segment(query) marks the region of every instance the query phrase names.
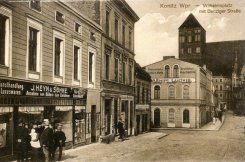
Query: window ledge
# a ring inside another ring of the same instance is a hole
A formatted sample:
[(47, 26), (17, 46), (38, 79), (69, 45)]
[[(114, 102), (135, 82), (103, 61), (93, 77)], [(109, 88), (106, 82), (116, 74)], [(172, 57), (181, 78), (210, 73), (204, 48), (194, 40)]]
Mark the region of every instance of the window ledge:
[(8, 67), (4, 65), (0, 65), (0, 75), (6, 75), (7, 76), (9, 72), (9, 67)]
[(28, 78), (38, 80), (40, 79), (40, 72), (33, 71), (29, 71), (28, 74)]
[(54, 80), (54, 82), (61, 83), (63, 83), (63, 78), (64, 77), (55, 75)]

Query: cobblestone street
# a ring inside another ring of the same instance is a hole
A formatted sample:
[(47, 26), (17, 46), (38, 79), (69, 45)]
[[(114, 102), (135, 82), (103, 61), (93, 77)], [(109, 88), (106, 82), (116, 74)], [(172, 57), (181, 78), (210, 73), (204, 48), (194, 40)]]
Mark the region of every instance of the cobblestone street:
[[(245, 136), (244, 131), (245, 117), (233, 116), (229, 111), (226, 115), (225, 122), (219, 131), (199, 131), (177, 130), (160, 130), (164, 133), (157, 132), (153, 132), (140, 135), (136, 137), (131, 137), (127, 140), (123, 142), (119, 141), (113, 142), (110, 144), (104, 144), (98, 143), (85, 146), (72, 150), (68, 150), (63, 158), (64, 161), (114, 161), (245, 161)], [(168, 136), (161, 138), (166, 132)]]

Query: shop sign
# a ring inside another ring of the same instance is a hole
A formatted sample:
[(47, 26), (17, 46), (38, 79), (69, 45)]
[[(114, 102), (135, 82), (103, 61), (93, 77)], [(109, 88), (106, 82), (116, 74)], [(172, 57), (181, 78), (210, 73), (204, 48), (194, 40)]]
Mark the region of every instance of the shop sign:
[(86, 94), (86, 92), (84, 89), (65, 87), (57, 86), (53, 85), (49, 85), (34, 83), (25, 82), (9, 80), (0, 79), (0, 95), (8, 95), (27, 96), (46, 97), (68, 98), (84, 98)]
[(163, 68), (148, 68), (147, 71), (149, 74), (163, 74)]
[(180, 68), (180, 73), (195, 73), (195, 69), (193, 68)]
[(151, 80), (153, 81), (151, 82), (156, 83), (178, 83), (176, 82), (185, 83), (190, 83), (195, 82), (195, 78), (168, 78), (160, 79), (156, 78)]

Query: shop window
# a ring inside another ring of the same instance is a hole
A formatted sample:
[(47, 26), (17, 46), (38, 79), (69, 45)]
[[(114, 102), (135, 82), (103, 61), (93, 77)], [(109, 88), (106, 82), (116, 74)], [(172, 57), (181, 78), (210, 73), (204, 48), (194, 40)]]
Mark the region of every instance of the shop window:
[(171, 84), (168, 88), (168, 93), (169, 91), (168, 96), (168, 98), (171, 99), (175, 99), (175, 87), (172, 85)]
[(186, 84), (183, 88), (183, 98), (185, 99), (189, 99), (189, 86), (187, 85)]
[(178, 78), (179, 76), (179, 66), (178, 65), (174, 65), (173, 72), (173, 76), (174, 78)]
[(115, 19), (114, 29), (115, 27), (114, 31), (115, 29), (115, 41), (119, 42), (118, 41), (118, 19)]
[(160, 99), (160, 85), (159, 87), (158, 85), (154, 87), (154, 99)]
[(110, 25), (110, 11), (106, 10), (106, 34), (109, 35)]
[(175, 123), (175, 111), (172, 107), (170, 110), (169, 108), (169, 112), (168, 121), (170, 123)]
[(169, 78), (170, 76), (170, 69), (169, 65), (166, 65), (164, 70), (166, 71), (164, 71), (165, 77), (165, 78)]
[(74, 28), (75, 32), (80, 33), (81, 33), (81, 25), (78, 23), (76, 21), (74, 26), (75, 30)]
[(74, 125), (75, 123), (74, 134), (74, 142), (75, 144), (83, 142), (85, 142), (85, 121), (86, 115), (85, 110), (85, 106), (75, 106), (75, 111), (74, 118), (75, 122)]
[(91, 133), (91, 113), (86, 113), (86, 134)]
[(31, 0), (30, 2), (30, 6), (33, 10), (34, 9), (38, 11), (41, 11), (41, 4), (40, 0)]
[(189, 110), (185, 109), (183, 112), (183, 123), (190, 123), (189, 118)]
[(60, 13), (62, 12), (56, 11), (56, 21), (61, 23), (64, 24), (65, 18), (64, 14)]
[(119, 79), (118, 75), (119, 77), (119, 70), (118, 72), (119, 68), (118, 69), (119, 65), (119, 59), (117, 58), (115, 58), (115, 69), (114, 67), (115, 73), (114, 71), (115, 75), (115, 80), (117, 83)]

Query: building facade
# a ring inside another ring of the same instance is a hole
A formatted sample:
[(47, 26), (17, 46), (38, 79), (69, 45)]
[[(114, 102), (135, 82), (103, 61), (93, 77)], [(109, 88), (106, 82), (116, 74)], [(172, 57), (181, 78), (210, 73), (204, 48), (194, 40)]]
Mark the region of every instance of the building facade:
[(101, 97), (102, 126), (102, 135), (105, 135), (113, 133), (114, 127), (117, 133), (117, 122), (120, 117), (124, 122), (128, 135), (133, 135), (135, 126), (134, 120), (135, 116), (134, 101), (134, 55), (135, 57), (134, 48), (134, 23), (140, 19), (136, 14), (124, 0), (114, 0), (112, 1), (87, 1), (82, 4), (84, 5), (77, 5), (76, 1), (72, 4), (85, 11), (83, 13), (102, 26), (103, 31), (102, 36), (102, 56), (101, 79), (102, 79), (101, 86), (102, 90)]
[(213, 82), (214, 88), (216, 92), (218, 99), (218, 109), (221, 110), (227, 109), (231, 109), (232, 95), (232, 86), (230, 77), (220, 76), (213, 76)]
[(144, 69), (143, 70), (139, 64), (135, 63), (135, 103), (136, 119), (135, 134), (138, 134), (149, 131), (150, 130), (151, 114), (151, 107), (150, 103), (151, 99), (151, 77)]
[(197, 65), (186, 62), (173, 58), (164, 59), (164, 60), (151, 64), (145, 67), (145, 69), (151, 76), (152, 80), (151, 89), (152, 89), (151, 96), (151, 110), (153, 127), (163, 127), (161, 128), (173, 127), (184, 128), (182, 127), (191, 128), (199, 128), (211, 120), (211, 112), (213, 111), (214, 105), (212, 79), (212, 73), (205, 67), (201, 67)]
[(1, 136), (2, 141), (0, 147), (0, 157), (15, 155), (15, 129), (18, 120), (23, 121), (30, 130), (34, 122), (42, 122), (44, 118), (49, 120), (54, 128), (57, 123), (62, 123), (67, 138), (65, 147), (70, 148), (92, 142), (96, 142), (100, 133), (100, 119), (101, 115), (100, 106), (101, 46), (101, 27), (92, 21), (83, 16), (80, 11), (76, 9), (66, 2), (51, 2), (45, 3), (40, 1), (10, 2), (5, 1), (0, 3), (0, 34), (0, 56), (1, 60), (0, 71), (0, 129), (4, 132)]

